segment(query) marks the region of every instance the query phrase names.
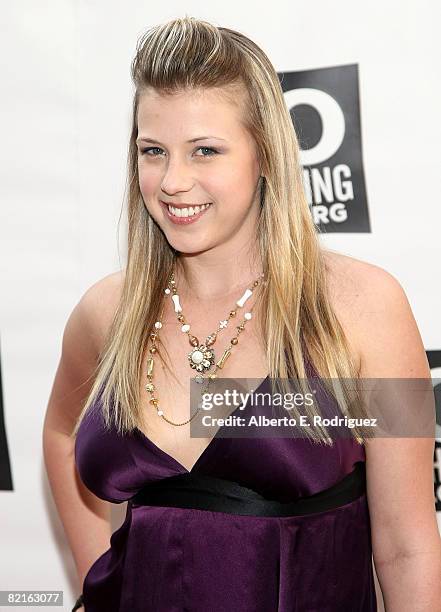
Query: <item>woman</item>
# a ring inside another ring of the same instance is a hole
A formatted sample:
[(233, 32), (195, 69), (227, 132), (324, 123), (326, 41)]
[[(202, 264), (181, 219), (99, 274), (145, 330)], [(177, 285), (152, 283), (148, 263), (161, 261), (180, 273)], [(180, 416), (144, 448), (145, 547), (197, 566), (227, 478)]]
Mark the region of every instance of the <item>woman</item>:
[[(190, 426), (200, 410), (190, 408), (190, 381), (194, 376), (206, 385), (216, 377), (268, 379), (294, 377), (373, 378), (430, 377), (421, 339), (405, 295), (397, 280), (379, 267), (321, 249), (303, 190), (298, 144), (275, 70), (262, 50), (240, 33), (187, 17), (152, 28), (141, 38), (132, 67), (135, 90), (129, 157), (128, 258), (126, 269), (101, 280), (87, 291), (69, 318), (63, 338), (63, 350), (46, 416), (44, 439), (48, 475), (77, 565), (85, 610), (170, 612), (174, 610), (263, 612), (301, 610), (376, 611), (371, 552), (388, 611), (440, 610), (441, 551), (433, 503), (432, 466), (433, 438), (366, 440), (361, 434), (332, 441), (319, 429), (303, 438), (277, 437), (190, 437)], [(109, 541), (109, 503), (128, 501), (126, 519)], [(342, 483), (350, 484), (351, 496), (331, 502)], [(80, 479), (73, 468), (74, 453)], [(357, 416), (357, 403), (349, 413)]]

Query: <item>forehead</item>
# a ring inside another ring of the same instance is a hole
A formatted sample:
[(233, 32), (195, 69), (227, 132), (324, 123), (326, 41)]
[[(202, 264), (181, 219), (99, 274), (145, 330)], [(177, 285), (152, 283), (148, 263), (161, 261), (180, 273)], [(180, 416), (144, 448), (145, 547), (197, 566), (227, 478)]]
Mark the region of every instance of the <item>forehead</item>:
[(180, 126), (181, 131), (184, 127), (188, 130), (203, 128), (209, 130), (220, 129), (224, 132), (236, 131), (242, 129), (241, 120), (243, 113), (244, 100), (238, 91), (234, 94), (231, 89), (220, 88), (202, 89), (189, 89), (170, 94), (166, 94), (151, 88), (140, 93), (137, 118), (139, 130), (154, 128), (155, 129), (163, 129), (168, 127), (174, 130)]

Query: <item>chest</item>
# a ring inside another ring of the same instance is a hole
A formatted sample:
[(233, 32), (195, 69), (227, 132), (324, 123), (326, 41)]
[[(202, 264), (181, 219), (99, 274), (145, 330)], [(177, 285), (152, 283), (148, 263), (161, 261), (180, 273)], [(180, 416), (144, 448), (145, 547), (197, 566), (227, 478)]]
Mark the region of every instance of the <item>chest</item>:
[[(151, 395), (145, 388), (147, 382), (147, 363), (150, 355), (151, 341), (145, 346), (142, 361), (142, 377), (140, 383), (140, 393), (142, 413), (142, 432), (158, 447), (176, 459), (189, 470), (210, 443), (211, 438), (190, 437), (190, 423), (186, 423), (196, 410), (195, 390), (205, 386), (190, 382), (197, 374), (197, 370), (191, 368), (188, 356), (194, 349), (191, 345), (187, 334), (181, 331), (181, 326), (172, 308), (166, 306), (156, 343), (165, 363), (155, 353), (153, 375), (154, 397), (158, 399), (158, 408), (164, 412), (164, 416), (175, 423), (185, 423), (179, 426), (172, 425), (158, 415), (156, 407), (150, 403)], [(227, 326), (219, 331), (215, 342), (210, 348), (214, 353), (215, 364), (222, 357), (224, 350), (230, 347), (232, 337), (238, 337), (238, 343), (232, 347), (231, 352), (222, 369), (217, 371), (217, 377), (240, 379), (256, 379), (257, 384), (268, 375), (264, 345), (262, 341), (257, 309), (255, 309), (251, 320), (247, 321), (244, 331), (238, 334), (236, 327), (242, 323), (242, 317), (230, 319)], [(208, 314), (196, 309), (191, 326), (191, 334), (197, 337), (201, 344), (205, 342), (206, 338), (217, 329), (219, 321), (225, 318), (225, 307)]]

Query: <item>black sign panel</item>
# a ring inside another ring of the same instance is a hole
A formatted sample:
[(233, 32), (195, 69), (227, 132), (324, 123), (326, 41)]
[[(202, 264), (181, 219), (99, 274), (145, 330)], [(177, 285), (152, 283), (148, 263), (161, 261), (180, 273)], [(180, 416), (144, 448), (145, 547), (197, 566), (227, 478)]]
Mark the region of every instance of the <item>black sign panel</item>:
[(315, 225), (324, 233), (348, 232), (367, 233), (371, 231), (362, 158), (362, 151), (358, 68), (356, 64), (300, 71), (279, 73), (279, 77), (287, 105), (291, 114), (301, 150), (305, 189)]
[(5, 428), (4, 417), (3, 390), (2, 384), (1, 361), (0, 362), (0, 490), (12, 490), (13, 488), (10, 462)]

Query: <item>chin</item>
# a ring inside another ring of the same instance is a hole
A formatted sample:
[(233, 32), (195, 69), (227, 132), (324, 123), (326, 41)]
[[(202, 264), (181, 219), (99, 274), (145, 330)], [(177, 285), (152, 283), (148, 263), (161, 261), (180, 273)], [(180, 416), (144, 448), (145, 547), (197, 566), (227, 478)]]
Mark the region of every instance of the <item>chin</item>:
[(177, 229), (171, 228), (163, 229), (163, 232), (169, 244), (177, 251), (183, 254), (194, 255), (207, 251), (216, 246), (216, 241), (210, 232), (205, 231), (201, 232), (196, 232), (192, 235), (189, 234), (185, 235), (179, 227)]
[(197, 244), (188, 244), (187, 241), (177, 240), (179, 239), (174, 240), (166, 236), (168, 242), (179, 254), (189, 256), (195, 256), (203, 253), (206, 251), (210, 250), (211, 246), (209, 245), (199, 243)]

